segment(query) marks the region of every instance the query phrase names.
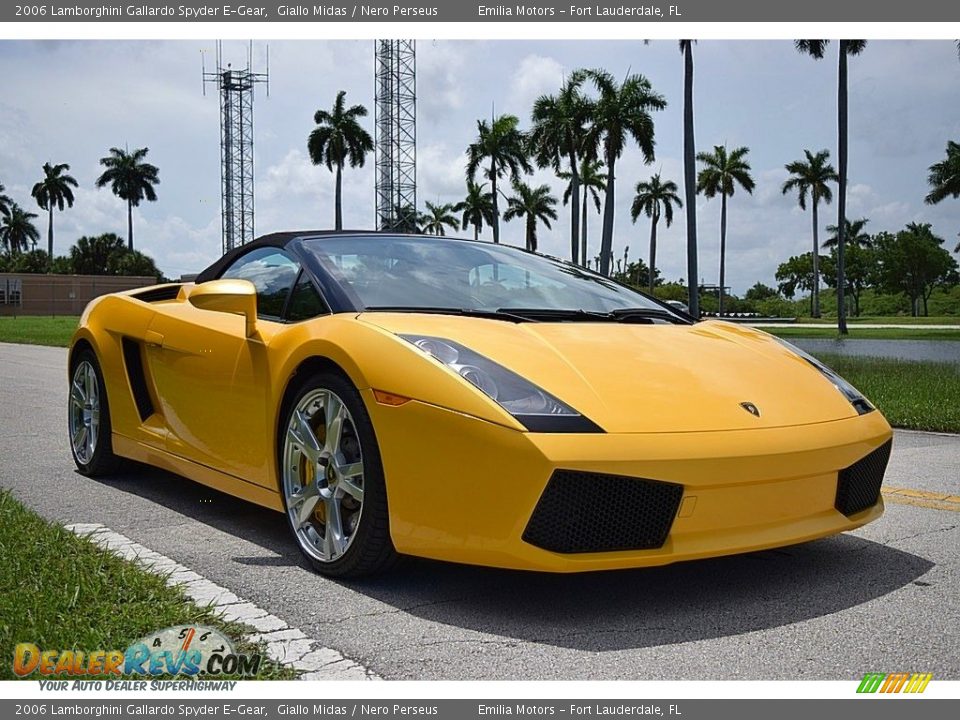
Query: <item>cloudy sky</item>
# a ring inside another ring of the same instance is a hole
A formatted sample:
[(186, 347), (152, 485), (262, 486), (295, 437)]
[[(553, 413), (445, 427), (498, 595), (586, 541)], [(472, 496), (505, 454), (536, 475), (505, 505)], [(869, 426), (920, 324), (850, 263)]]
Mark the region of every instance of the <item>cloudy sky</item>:
[[(135, 213), (135, 242), (170, 276), (197, 271), (220, 255), (218, 102), (215, 92), (202, 95), (201, 52), (211, 65), (215, 42), (0, 41), (0, 179), (16, 202), (33, 207), (29, 192), (45, 161), (69, 163), (80, 185), (76, 206), (56, 216), (57, 253), (63, 253), (78, 236), (111, 231), (126, 235), (125, 206), (107, 190), (95, 189), (99, 161), (111, 146), (150, 147), (148, 160), (160, 167), (159, 202), (143, 204)], [(643, 219), (632, 225), (628, 213), (636, 182), (658, 172), (682, 185), (682, 65), (676, 42), (418, 41), (418, 201), (456, 202), (464, 192), (464, 149), (476, 134), (476, 119), (489, 117), (492, 109), (518, 115), (525, 127), (536, 96), (556, 91), (565, 76), (578, 67), (604, 67), (620, 78), (629, 71), (643, 73), (669, 103), (656, 117), (656, 162), (645, 167), (637, 149), (628, 149), (619, 165), (614, 256), (646, 257), (649, 226)], [(828, 59), (818, 62), (795, 52), (790, 41), (702, 41), (696, 48), (696, 132), (698, 147), (747, 145), (757, 187), (752, 196), (738, 192), (729, 205), (727, 278), (736, 293), (760, 280), (772, 285), (776, 266), (790, 255), (810, 249), (810, 217), (779, 190), (787, 175), (783, 164), (802, 157), (803, 148), (835, 150), (835, 43)], [(953, 41), (873, 41), (850, 64), (850, 163), (849, 216), (870, 218), (869, 231), (895, 230), (912, 221), (930, 222), (952, 250), (960, 227), (960, 200), (925, 207), (927, 167), (944, 157), (947, 139), (960, 139), (960, 66)], [(333, 225), (333, 174), (311, 165), (305, 149), (315, 109), (331, 106), (338, 89), (346, 89), (348, 102), (373, 106), (373, 44), (369, 41), (280, 41), (270, 43), (270, 97), (258, 91), (255, 110), (256, 233)], [(347, 227), (372, 227), (374, 211), (372, 156), (364, 168), (345, 172), (344, 213)], [(701, 279), (717, 282), (719, 199), (698, 201)], [(661, 228), (658, 263), (667, 279), (685, 277), (684, 218), (682, 212), (670, 229)], [(569, 246), (569, 212), (561, 208), (561, 220), (541, 235), (541, 250), (564, 257)], [(523, 245), (523, 222), (503, 225), (503, 241)], [(225, 61), (244, 63), (246, 43), (224, 45)], [(563, 186), (547, 172), (538, 171), (534, 182), (550, 182), (559, 198)], [(255, 46), (255, 70), (262, 66), (264, 43)], [(592, 240), (599, 238), (599, 215), (590, 220)], [(833, 206), (821, 215), (823, 226), (836, 220)], [(37, 221), (45, 239), (45, 216)]]

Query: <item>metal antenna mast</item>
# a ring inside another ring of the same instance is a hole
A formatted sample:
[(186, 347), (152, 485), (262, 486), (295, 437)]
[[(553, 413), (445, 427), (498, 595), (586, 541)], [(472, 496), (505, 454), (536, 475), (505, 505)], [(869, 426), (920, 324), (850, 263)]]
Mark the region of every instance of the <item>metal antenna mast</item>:
[(225, 252), (251, 241), (254, 236), (254, 187), (253, 116), (254, 86), (258, 83), (265, 83), (269, 98), (269, 45), (267, 49), (266, 72), (257, 74), (251, 70), (253, 50), (252, 40), (248, 46), (246, 68), (238, 70), (222, 62), (222, 42), (217, 42), (216, 71), (206, 72), (204, 59), (202, 68), (204, 96), (208, 82), (216, 84), (219, 90), (220, 104), (221, 194), (223, 250)]
[(417, 222), (416, 183), (416, 49), (414, 40), (375, 40), (375, 151), (376, 219), (378, 230), (415, 231)]

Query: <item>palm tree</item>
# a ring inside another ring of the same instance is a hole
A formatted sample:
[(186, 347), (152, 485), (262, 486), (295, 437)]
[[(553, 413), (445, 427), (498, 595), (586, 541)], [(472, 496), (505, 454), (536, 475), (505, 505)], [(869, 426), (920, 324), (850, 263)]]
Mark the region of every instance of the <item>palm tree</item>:
[(335, 230), (342, 230), (342, 173), (345, 163), (349, 161), (351, 167), (363, 167), (368, 152), (373, 152), (373, 140), (369, 133), (360, 126), (358, 119), (367, 116), (368, 110), (362, 105), (357, 105), (347, 108), (345, 104), (346, 90), (340, 90), (337, 95), (332, 111), (317, 110), (313, 116), (317, 127), (312, 130), (308, 138), (308, 151), (313, 165), (325, 165), (329, 171), (336, 171), (335, 200)]
[(694, 132), (693, 93), (694, 66), (693, 59), (693, 40), (679, 40), (679, 47), (684, 59), (684, 139), (683, 143), (684, 161), (684, 179), (686, 204), (687, 246), (688, 302), (689, 313), (695, 318), (699, 318), (699, 282), (696, 209), (696, 156)]
[(635, 223), (641, 214), (645, 214), (651, 221), (650, 249), (649, 260), (649, 292), (653, 294), (656, 269), (656, 258), (657, 226), (662, 213), (667, 227), (672, 226), (673, 216), (673, 206), (682, 207), (683, 203), (678, 194), (678, 186), (672, 181), (663, 182), (658, 172), (648, 181), (641, 181), (637, 183), (635, 196), (631, 208), (631, 219)]
[[(844, 219), (844, 228), (843, 235), (845, 244), (852, 245), (856, 245), (860, 247), (872, 247), (872, 239), (870, 235), (863, 230), (869, 221), (866, 217), (852, 222), (848, 219)], [(838, 247), (839, 241), (839, 234), (837, 225), (828, 225), (826, 229), (830, 234), (823, 244), (823, 248), (831, 248)]]
[(40, 236), (32, 221), (38, 217), (36, 214), (28, 212), (15, 203), (10, 203), (7, 212), (3, 213), (2, 222), (0, 226), (0, 244), (4, 245), (14, 256), (27, 249), (28, 243), (35, 246)]
[[(600, 161), (588, 158), (581, 158), (580, 167), (578, 171), (579, 184), (583, 194), (581, 207), (580, 240), (580, 264), (585, 267), (589, 266), (587, 246), (588, 234), (587, 209), (588, 201), (592, 199), (598, 215), (602, 208), (600, 193), (605, 191), (606, 185), (606, 174), (599, 171), (603, 166)], [(560, 172), (558, 178), (569, 181), (563, 196), (563, 203), (567, 205), (572, 195), (572, 173)]]
[(789, 163), (784, 167), (792, 176), (783, 184), (782, 193), (786, 194), (792, 191), (797, 191), (799, 205), (802, 210), (806, 210), (806, 200), (809, 193), (812, 200), (813, 262), (812, 317), (820, 317), (819, 290), (820, 286), (818, 224), (818, 206), (820, 201), (829, 204), (832, 200), (832, 192), (828, 183), (837, 181), (838, 177), (832, 165), (827, 162), (830, 154), (828, 150), (824, 149), (815, 154), (805, 149), (806, 161), (800, 160)]
[(62, 212), (65, 205), (72, 207), (74, 202), (74, 197), (71, 187), (78, 187), (77, 181), (71, 176), (65, 173), (71, 168), (67, 163), (54, 165), (46, 162), (43, 166), (44, 179), (33, 186), (31, 194), (41, 209), (48, 210), (49, 215), (48, 224), (48, 255), (53, 258), (53, 214), (55, 205)]
[(393, 220), (389, 227), (385, 227), (380, 229), (411, 234), (418, 234), (420, 231), (418, 225), (420, 221), (420, 214), (413, 204), (407, 203), (403, 204), (394, 204)]
[(583, 77), (576, 75), (569, 78), (557, 95), (543, 95), (535, 101), (532, 112), (532, 127), (529, 138), (531, 152), (539, 167), (552, 167), (559, 175), (563, 161), (567, 162), (571, 193), (571, 261), (578, 264), (580, 237), (580, 186), (578, 158), (582, 158), (585, 144), (586, 126), (592, 110), (592, 105), (580, 91)]
[(4, 185), (0, 182), (0, 215), (8, 215), (13, 202), (11, 198), (4, 194), (5, 189)]
[(925, 197), (925, 202), (932, 205), (940, 202), (948, 197), (960, 198), (960, 143), (948, 141), (946, 151), (946, 159), (929, 167), (928, 183), (931, 187), (931, 192)]
[(647, 164), (654, 160), (654, 122), (650, 112), (666, 108), (666, 101), (662, 96), (654, 92), (650, 83), (644, 76), (638, 74), (628, 75), (622, 84), (618, 84), (613, 75), (606, 71), (597, 69), (576, 72), (575, 78), (590, 78), (600, 95), (594, 105), (589, 139), (594, 145), (602, 148), (602, 155), (607, 171), (601, 246), (601, 261), (600, 272), (609, 277), (612, 255), (615, 199), (615, 163), (625, 149), (628, 138), (632, 137), (639, 147)]
[[(846, 310), (844, 299), (844, 292), (846, 284), (844, 276), (844, 229), (841, 219), (846, 217), (847, 154), (848, 108), (847, 65), (848, 56), (860, 54), (866, 46), (866, 40), (840, 40), (838, 56), (838, 218), (839, 233), (837, 251), (837, 289), (838, 311), (838, 333), (847, 335)], [(809, 55), (818, 60), (823, 58), (829, 40), (797, 40), (795, 44), (798, 51)]]
[(728, 153), (726, 146), (715, 146), (713, 153), (702, 152), (697, 154), (697, 158), (703, 166), (698, 175), (697, 190), (710, 199), (719, 193), (721, 197), (719, 304), (718, 314), (722, 316), (724, 303), (726, 239), (727, 197), (733, 195), (738, 185), (751, 195), (755, 184), (750, 174), (750, 164), (744, 159), (749, 151), (748, 147), (738, 147)]
[(522, 217), (526, 217), (526, 249), (536, 252), (538, 246), (537, 237), (537, 221), (542, 222), (548, 229), (552, 228), (550, 220), (556, 220), (558, 216), (554, 208), (557, 202), (556, 198), (550, 194), (550, 189), (548, 185), (544, 184), (534, 189), (523, 181), (513, 182), (513, 189), (516, 194), (508, 199), (508, 207), (504, 215), (504, 221)]
[[(849, 253), (850, 247), (869, 248), (873, 245), (872, 237), (863, 230), (869, 221), (866, 217), (852, 222), (848, 219), (844, 219), (843, 235), (845, 248)], [(837, 225), (828, 225), (826, 229), (830, 233), (828, 237), (823, 243), (823, 248), (838, 248), (840, 234)], [(854, 305), (855, 315), (859, 315), (859, 294), (854, 294)], [(848, 277), (845, 272), (845, 280)]]
[(143, 161), (149, 150), (145, 147), (137, 149), (131, 153), (115, 147), (110, 149), (110, 155), (100, 159), (100, 164), (106, 168), (96, 182), (98, 189), (110, 185), (113, 193), (118, 197), (127, 202), (128, 216), (128, 249), (133, 250), (133, 231), (132, 208), (138, 206), (143, 199), (152, 202), (158, 200), (153, 186), (160, 184), (158, 167)]
[(445, 227), (450, 227), (455, 231), (460, 229), (460, 224), (454, 213), (456, 211), (454, 205), (450, 204), (434, 204), (428, 201), (425, 203), (427, 210), (421, 217), (421, 231), (426, 234), (430, 234), (440, 236), (445, 236)]
[(465, 229), (468, 225), (472, 225), (474, 229), (474, 239), (477, 240), (485, 222), (489, 225), (493, 223), (493, 204), (492, 195), (485, 191), (486, 183), (477, 183), (467, 180), (467, 194), (464, 200), (456, 204), (453, 208), (455, 212), (462, 212), (461, 226)]
[(493, 219), (492, 223), (494, 243), (499, 243), (499, 209), (497, 183), (499, 178), (508, 173), (512, 182), (519, 182), (520, 171), (532, 172), (532, 167), (527, 156), (527, 141), (523, 133), (518, 129), (519, 119), (515, 116), (506, 114), (492, 119), (490, 123), (481, 120), (477, 122), (478, 135), (476, 140), (468, 146), (467, 181), (475, 182), (478, 169), (485, 160), (490, 162), (485, 174), (490, 181), (493, 210)]

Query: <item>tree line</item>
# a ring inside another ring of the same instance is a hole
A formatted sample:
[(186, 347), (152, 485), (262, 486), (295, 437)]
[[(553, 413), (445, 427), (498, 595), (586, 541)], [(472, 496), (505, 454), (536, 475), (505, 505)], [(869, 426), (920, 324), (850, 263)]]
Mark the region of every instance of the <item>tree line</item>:
[[(602, 219), (600, 243), (594, 266), (604, 275), (614, 274), (613, 243), (617, 162), (629, 146), (637, 147), (647, 165), (655, 160), (655, 113), (666, 107), (666, 101), (642, 74), (630, 74), (620, 83), (605, 69), (578, 69), (554, 93), (537, 97), (530, 114), (530, 129), (521, 130), (519, 117), (506, 114), (477, 121), (476, 137), (467, 147), (464, 199), (458, 203), (426, 204), (426, 210), (395, 208), (396, 230), (438, 234), (472, 227), (475, 239), (489, 226), (494, 243), (500, 242), (500, 220), (524, 219), (527, 249), (537, 250), (537, 226), (552, 227), (558, 202), (546, 184), (534, 188), (523, 179), (537, 168), (551, 168), (566, 185), (562, 203), (570, 206), (570, 261), (585, 266), (592, 265), (587, 236), (587, 213), (590, 199)], [(751, 194), (755, 188), (747, 148), (715, 145), (711, 151), (696, 152), (693, 119), (693, 40), (679, 41), (684, 67), (684, 194), (681, 198), (677, 183), (658, 174), (636, 182), (630, 213), (634, 223), (643, 215), (650, 221), (647, 290), (654, 290), (658, 223), (672, 225), (674, 210), (686, 207), (688, 278), (699, 278), (695, 195), (720, 199), (718, 312), (725, 312), (728, 203), (738, 189)], [(801, 209), (811, 208), (812, 238), (810, 291), (813, 317), (820, 317), (821, 262), (819, 232), (821, 206), (833, 202), (833, 184), (837, 189), (837, 218), (846, 218), (848, 59), (865, 51), (866, 40), (840, 40), (837, 44), (837, 168), (830, 163), (830, 150), (804, 150), (804, 158), (785, 164), (790, 177), (781, 189), (784, 194), (795, 193)], [(362, 166), (374, 142), (358, 121), (368, 113), (361, 104), (347, 110), (341, 90), (332, 111), (318, 111), (308, 145), (312, 162), (336, 171), (336, 228), (342, 228), (340, 204), (343, 169), (348, 161), (351, 167)], [(945, 160), (930, 166), (928, 204), (960, 196), (960, 145), (950, 140)], [(847, 250), (846, 223), (838, 223), (828, 286), (836, 288), (840, 300), (838, 322), (840, 332), (846, 332)], [(796, 40), (795, 50), (818, 61), (826, 57), (830, 40)], [(692, 315), (700, 315), (698, 283), (690, 282), (687, 299)], [(617, 272), (628, 274), (626, 258)], [(503, 183), (508, 183), (513, 194), (503, 192)], [(501, 215), (501, 198), (506, 201), (507, 210)]]
[[(910, 313), (914, 316), (929, 314), (928, 303), (935, 289), (955, 287), (960, 281), (957, 262), (943, 245), (944, 240), (934, 234), (929, 223), (910, 223), (897, 232), (882, 231), (871, 235), (864, 230), (869, 220), (862, 218), (855, 221), (845, 220), (844, 231), (847, 245), (846, 252), (845, 292), (842, 297), (850, 299), (850, 310), (854, 316), (861, 316), (861, 297), (871, 289), (876, 294), (902, 295), (909, 300)], [(828, 255), (810, 252), (790, 258), (779, 266), (776, 275), (779, 291), (784, 297), (793, 298), (797, 290), (811, 291), (811, 315), (818, 316), (819, 310), (813, 303), (819, 267), (826, 270), (823, 276), (828, 287), (836, 289), (836, 273), (840, 233), (836, 226), (827, 226), (831, 235), (822, 245), (830, 251)]]
[[(131, 152), (114, 147), (99, 162), (105, 169), (95, 182), (97, 188), (110, 187), (114, 195), (126, 202), (128, 232), (127, 236), (128, 250), (133, 250), (133, 221), (132, 210), (144, 200), (157, 201), (155, 186), (160, 183), (158, 167), (143, 161), (149, 151), (145, 146)], [(54, 257), (54, 211), (73, 207), (75, 199), (72, 189), (79, 187), (76, 179), (68, 174), (71, 165), (45, 163), (42, 168), (43, 176), (32, 188), (31, 195), (40, 209), (48, 211), (48, 256)], [(0, 182), (0, 242), (5, 251), (15, 254), (35, 248), (40, 236), (33, 222), (38, 216), (22, 207), (4, 193), (4, 186)]]

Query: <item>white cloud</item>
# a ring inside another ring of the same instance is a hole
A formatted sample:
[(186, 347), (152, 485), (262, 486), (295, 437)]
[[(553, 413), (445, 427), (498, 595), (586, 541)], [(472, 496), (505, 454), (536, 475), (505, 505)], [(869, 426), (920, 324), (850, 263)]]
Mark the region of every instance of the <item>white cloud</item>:
[(205, 226), (195, 227), (179, 216), (166, 216), (158, 220), (150, 220), (140, 217), (135, 212), (135, 243), (138, 249), (154, 258), (159, 266), (171, 277), (178, 277), (183, 274), (199, 272), (220, 256), (221, 234), (221, 225), (219, 217), (213, 217)]
[[(307, 229), (320, 229), (334, 226), (335, 174), (324, 165), (314, 166), (305, 150), (291, 149), (279, 162), (267, 168), (260, 177), (257, 192), (257, 232), (262, 233), (300, 228)], [(344, 227), (369, 227), (373, 213), (373, 198), (368, 192), (373, 182), (373, 159), (371, 155), (362, 168), (344, 167), (342, 182)]]
[(565, 79), (564, 66), (552, 57), (531, 54), (523, 58), (512, 72), (512, 79), (507, 96), (507, 101), (502, 110), (498, 108), (497, 113), (508, 112), (521, 118), (522, 124), (528, 124), (530, 111), (534, 102), (540, 95), (556, 93), (561, 87)]
[(419, 116), (432, 124), (442, 124), (451, 111), (455, 111), (463, 107), (466, 99), (472, 91), (470, 85), (463, 82), (465, 67), (468, 61), (468, 53), (473, 44), (445, 41), (434, 40), (420, 42), (417, 49), (417, 77)]

